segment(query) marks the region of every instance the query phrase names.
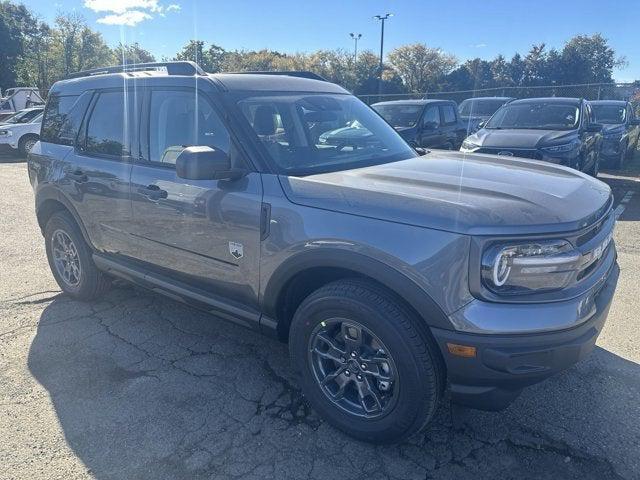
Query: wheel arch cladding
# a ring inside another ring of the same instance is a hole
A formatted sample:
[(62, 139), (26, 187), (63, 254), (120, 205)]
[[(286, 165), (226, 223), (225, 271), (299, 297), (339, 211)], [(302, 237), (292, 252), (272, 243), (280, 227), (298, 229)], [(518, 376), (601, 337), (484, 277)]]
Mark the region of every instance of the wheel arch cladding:
[(402, 273), (382, 262), (370, 257), (350, 251), (330, 249), (316, 249), (295, 255), (280, 265), (267, 281), (263, 297), (263, 312), (277, 321), (277, 331), (279, 339), (286, 340), (291, 320), (297, 307), (304, 298), (325, 284), (343, 278), (364, 278), (386, 289), (408, 308), (427, 326), (449, 329), (453, 328), (445, 313), (426, 291)]
[(36, 200), (36, 215), (40, 229), (43, 234), (47, 223), (53, 214), (59, 211), (65, 211), (69, 213), (79, 227), (82, 234), (88, 245), (91, 245), (88, 235), (82, 222), (77, 212), (68, 199), (56, 189), (52, 187), (48, 188), (44, 187), (38, 194)]

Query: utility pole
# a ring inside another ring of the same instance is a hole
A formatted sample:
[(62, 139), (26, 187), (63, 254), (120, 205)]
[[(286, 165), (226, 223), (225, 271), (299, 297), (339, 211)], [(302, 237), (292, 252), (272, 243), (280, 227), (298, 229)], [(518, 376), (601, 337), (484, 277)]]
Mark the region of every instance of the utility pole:
[(357, 61), (358, 41), (362, 36), (362, 34), (360, 33), (349, 33), (350, 37), (354, 40), (355, 44), (354, 51), (354, 63), (358, 62)]
[(381, 22), (381, 28), (380, 51), (379, 67), (378, 88), (378, 94), (382, 94), (382, 82), (383, 64), (384, 42), (384, 31), (385, 21), (393, 15), (393, 14), (388, 13), (384, 15), (377, 15), (372, 18), (382, 21)]

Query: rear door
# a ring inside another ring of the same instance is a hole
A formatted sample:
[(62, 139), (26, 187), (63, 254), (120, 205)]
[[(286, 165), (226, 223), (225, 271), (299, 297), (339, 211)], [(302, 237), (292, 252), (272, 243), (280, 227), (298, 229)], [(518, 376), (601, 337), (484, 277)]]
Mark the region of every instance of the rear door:
[(195, 88), (150, 88), (145, 98), (141, 157), (132, 169), (133, 232), (136, 242), (134, 258), (146, 263), (149, 269), (217, 295), (240, 302), (246, 306), (257, 307), (262, 189), (260, 174), (254, 171), (239, 180), (187, 180), (176, 177), (175, 163), (177, 156), (185, 146), (205, 145), (221, 149), (230, 155), (233, 167), (247, 167), (248, 163), (242, 155), (213, 98)]
[(82, 218), (96, 248), (104, 252), (127, 255), (130, 249), (129, 232), (131, 217), (130, 177), (132, 165), (132, 146), (137, 144), (136, 132), (133, 126), (137, 124), (137, 107), (138, 97), (133, 90), (116, 89), (94, 91), (77, 139), (76, 148), (67, 158), (65, 169), (65, 176), (73, 203)]
[(428, 105), (425, 109), (422, 117), (418, 143), (419, 147), (430, 147), (435, 148), (440, 147), (443, 143), (444, 135), (441, 129), (441, 118), (438, 105)]
[(31, 152), (30, 168), (34, 170), (33, 174), (54, 184), (78, 214), (93, 246), (100, 250), (116, 252), (121, 251), (128, 243), (121, 238), (131, 217), (131, 210), (129, 190), (129, 178), (131, 166), (128, 162), (129, 134), (127, 127), (130, 121), (124, 114), (124, 94), (121, 90), (113, 92), (87, 91), (79, 95), (51, 94), (48, 100), (41, 129), (40, 143)]

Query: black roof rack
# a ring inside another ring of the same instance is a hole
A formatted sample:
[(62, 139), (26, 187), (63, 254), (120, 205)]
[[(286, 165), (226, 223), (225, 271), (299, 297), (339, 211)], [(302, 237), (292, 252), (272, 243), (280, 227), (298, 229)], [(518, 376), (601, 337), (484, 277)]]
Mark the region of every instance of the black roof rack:
[(196, 63), (188, 61), (177, 61), (173, 62), (134, 63), (100, 68), (76, 72), (65, 77), (65, 79), (69, 79), (114, 73), (122, 73), (165, 69), (169, 75), (182, 75), (186, 76), (201, 75), (205, 75), (205, 73)]
[(326, 82), (329, 81), (320, 75), (310, 71), (241, 71), (237, 72), (221, 72), (219, 73), (238, 74), (249, 74), (272, 75), (277, 75), (290, 76), (310, 79), (324, 81)]

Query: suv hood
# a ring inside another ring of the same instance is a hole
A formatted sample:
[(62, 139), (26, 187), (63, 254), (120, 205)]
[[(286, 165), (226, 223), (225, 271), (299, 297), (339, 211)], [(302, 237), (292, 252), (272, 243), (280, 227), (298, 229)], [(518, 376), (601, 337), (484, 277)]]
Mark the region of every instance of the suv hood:
[(293, 203), (388, 221), (467, 234), (531, 234), (575, 231), (592, 223), (611, 207), (611, 191), (607, 185), (580, 172), (548, 163), (495, 156), (442, 152), (372, 167), (301, 177), (279, 176), (286, 195)]
[(569, 130), (565, 131), (551, 130), (525, 129), (506, 129), (502, 130), (494, 129), (482, 129), (467, 140), (483, 147), (502, 147), (525, 148), (537, 148), (541, 146), (552, 145), (563, 142), (563, 140), (570, 141), (571, 137), (575, 136), (575, 130)]

